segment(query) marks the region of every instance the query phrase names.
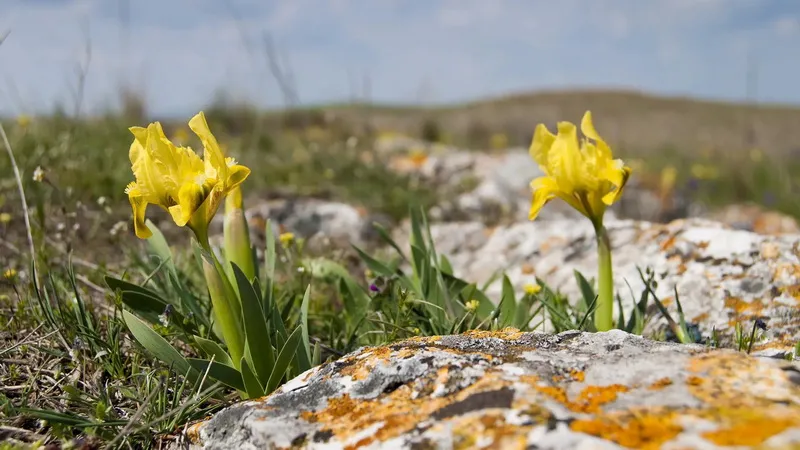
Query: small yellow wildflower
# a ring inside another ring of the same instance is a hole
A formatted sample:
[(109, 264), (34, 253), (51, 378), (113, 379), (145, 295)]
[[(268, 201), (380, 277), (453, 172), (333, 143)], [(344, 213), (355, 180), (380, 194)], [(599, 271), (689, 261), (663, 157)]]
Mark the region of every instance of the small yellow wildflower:
[(664, 168), (661, 173), (661, 184), (660, 188), (662, 193), (666, 193), (671, 191), (674, 187), (676, 183), (677, 177), (677, 169), (671, 165)]
[(536, 161), (545, 175), (534, 180), (531, 184), (533, 199), (529, 214), (530, 220), (534, 220), (543, 206), (557, 196), (594, 222), (601, 221), (606, 208), (618, 200), (632, 171), (619, 159), (614, 160), (610, 148), (597, 132), (593, 124), (591, 114), (588, 110), (583, 117), (581, 124), (581, 130), (586, 137), (579, 144), (576, 126), (569, 122), (558, 122), (558, 135), (551, 134), (545, 125), (540, 124), (536, 127), (534, 136), (530, 149), (530, 154)]
[(190, 135), (185, 127), (181, 127), (174, 131), (172, 138), (175, 141), (179, 144), (185, 144), (189, 141)]
[(31, 117), (25, 114), (20, 114), (17, 118), (17, 125), (22, 128), (26, 128), (29, 126), (32, 121)]
[(762, 161), (764, 156), (762, 150), (758, 148), (754, 148), (750, 150), (750, 158), (753, 162), (758, 163)]
[(282, 245), (286, 247), (287, 246), (293, 242), (295, 238), (295, 235), (291, 232), (284, 232), (279, 235), (279, 239)]
[(129, 184), (126, 189), (134, 214), (134, 231), (139, 238), (145, 239), (153, 235), (145, 223), (145, 212), (149, 204), (157, 205), (170, 213), (174, 222), (179, 226), (189, 226), (200, 239), (206, 239), (207, 228), (223, 199), (250, 174), (250, 169), (237, 163), (233, 158), (226, 158), (219, 144), (209, 128), (203, 112), (199, 112), (189, 122), (189, 126), (200, 139), (204, 147), (204, 160), (200, 158), (191, 148), (175, 146), (164, 134), (163, 128), (159, 122), (150, 123), (147, 128), (137, 127), (129, 128), (135, 138), (130, 148), (129, 156), (136, 181)]
[(415, 147), (410, 150), (409, 155), (409, 159), (414, 167), (418, 168), (425, 164), (428, 158), (428, 156), (424, 149), (420, 147)]
[(474, 313), (478, 309), (479, 305), (479, 301), (475, 299), (474, 299), (467, 301), (465, 305), (465, 309), (470, 313)]
[(7, 224), (11, 221), (12, 217), (10, 213), (0, 213), (0, 224)]
[(12, 268), (8, 268), (4, 273), (4, 278), (9, 281), (12, 282), (16, 279), (17, 275), (18, 274), (16, 270)]
[(542, 123), (536, 127), (530, 150), (531, 155), (539, 165), (545, 175), (532, 181), (533, 198), (529, 214), (531, 220), (535, 219), (544, 205), (557, 196), (591, 220), (594, 227), (598, 245), (598, 307), (595, 317), (595, 327), (600, 331), (610, 330), (613, 325), (613, 275), (609, 236), (603, 224), (605, 209), (619, 199), (632, 170), (619, 159), (614, 160), (610, 148), (597, 132), (593, 124), (591, 114), (588, 110), (582, 118), (581, 130), (585, 138), (579, 143), (575, 125), (569, 122), (557, 123), (558, 134), (553, 136)]
[(692, 165), (690, 170), (693, 177), (700, 180), (716, 180), (719, 176), (719, 172), (717, 168), (713, 166), (696, 163)]
[(490, 147), (494, 150), (503, 150), (507, 148), (509, 141), (507, 135), (503, 133), (496, 133), (491, 136), (490, 141)]
[(34, 171), (33, 174), (32, 179), (36, 182), (40, 182), (44, 181), (45, 177), (45, 172), (42, 168), (41, 166), (37, 166)]
[(535, 283), (526, 283), (523, 288), (525, 293), (529, 295), (533, 295), (537, 294), (541, 292), (542, 288), (539, 284)]

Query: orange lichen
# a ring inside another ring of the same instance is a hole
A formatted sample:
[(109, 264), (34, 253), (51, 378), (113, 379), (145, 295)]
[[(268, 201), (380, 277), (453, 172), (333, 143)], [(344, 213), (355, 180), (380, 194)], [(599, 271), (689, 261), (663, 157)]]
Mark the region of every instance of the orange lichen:
[(702, 378), (695, 376), (688, 376), (686, 380), (686, 384), (690, 386), (698, 386), (704, 383), (704, 381)]
[(525, 275), (530, 275), (534, 274), (534, 266), (529, 263), (523, 263), (521, 267), (521, 273)]
[(664, 377), (652, 383), (648, 388), (650, 390), (660, 390), (664, 388), (673, 384), (673, 382), (670, 378), (666, 377)]
[(453, 420), (454, 449), (470, 449), (478, 447), (478, 437), (488, 448), (517, 449), (524, 450), (527, 446), (527, 434), (532, 430), (532, 425), (517, 425), (509, 424), (501, 414), (489, 412), (479, 416), (475, 415), (459, 417)]
[(501, 330), (494, 331), (474, 330), (463, 333), (466, 337), (482, 339), (489, 338), (494, 338), (506, 340), (517, 340), (524, 335), (524, 332), (512, 327), (508, 327)]
[(664, 241), (660, 244), (660, 248), (662, 251), (666, 251), (674, 247), (676, 240), (676, 235), (671, 235), (673, 236), (670, 236)]
[(682, 431), (682, 427), (675, 423), (675, 413), (665, 410), (630, 412), (608, 414), (601, 417), (573, 421), (570, 426), (573, 431), (585, 433), (614, 442), (624, 447), (642, 449), (657, 449), (676, 436)]
[(709, 318), (709, 313), (705, 312), (698, 315), (691, 319), (692, 322), (697, 323), (701, 323), (705, 321)]
[(583, 382), (585, 378), (585, 373), (576, 369), (571, 369), (569, 374), (571, 378), (575, 381), (579, 382)]
[[(415, 395), (410, 385), (403, 385), (389, 393), (372, 400), (353, 399), (348, 394), (328, 399), (326, 407), (318, 411), (308, 411), (301, 413), (301, 418), (309, 422), (315, 422), (321, 425), (321, 429), (332, 432), (339, 440), (344, 441), (358, 431), (366, 429), (378, 423), (382, 424), (373, 436), (358, 442), (359, 446), (367, 445), (377, 440), (381, 442), (400, 435), (412, 429), (420, 422), (429, 418), (438, 410), (448, 405), (462, 401), (477, 393), (496, 390), (508, 387), (512, 383), (502, 379), (499, 372), (490, 371), (485, 374), (483, 378), (468, 387), (448, 396), (436, 397), (425, 395)], [(434, 379), (428, 379), (429, 384)]]
[(606, 386), (587, 386), (580, 392), (575, 400), (569, 399), (564, 388), (556, 386), (534, 386), (537, 390), (565, 406), (572, 411), (586, 413), (595, 413), (599, 411), (603, 405), (610, 403), (616, 400), (619, 393), (629, 392), (629, 388), (623, 385), (615, 384)]
[(725, 446), (756, 446), (791, 427), (800, 425), (800, 420), (799, 416), (789, 417), (776, 417), (772, 415), (766, 415), (761, 412), (748, 409), (738, 409), (736, 410), (726, 411), (722, 417), (714, 417), (719, 421), (727, 422), (723, 427), (717, 430), (703, 433), (704, 438), (718, 445)]

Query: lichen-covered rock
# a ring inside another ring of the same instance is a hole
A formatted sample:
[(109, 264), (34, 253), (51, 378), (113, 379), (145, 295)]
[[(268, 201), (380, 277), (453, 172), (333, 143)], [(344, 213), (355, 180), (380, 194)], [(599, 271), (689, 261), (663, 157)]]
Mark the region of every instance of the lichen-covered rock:
[[(626, 317), (630, 317), (633, 302), (632, 291), (637, 298), (645, 287), (637, 269), (653, 268), (658, 284), (655, 292), (677, 319), (676, 289), (687, 320), (698, 326), (700, 332), (708, 339), (714, 330), (723, 338), (732, 336), (737, 323), (750, 330), (755, 319), (766, 322), (768, 329), (754, 345), (755, 351), (788, 352), (800, 341), (800, 235), (764, 236), (750, 232), (730, 229), (719, 223), (696, 219), (677, 221), (664, 225), (633, 221), (609, 221), (607, 225), (612, 243), (615, 286), (623, 301)], [(491, 228), (475, 222), (436, 224), (430, 227), (438, 252), (448, 257), (457, 276), (478, 284), (488, 280), (498, 271), (505, 271), (519, 292), (525, 284), (541, 280), (575, 300), (581, 295), (573, 271), (578, 270), (590, 280), (596, 275), (597, 259), (594, 232), (588, 220), (572, 221), (538, 221)], [(489, 287), (490, 298), (500, 299), (501, 284), (497, 281)], [(660, 319), (652, 321), (649, 330), (664, 326), (665, 321)], [(407, 240), (400, 229), (396, 234), (399, 242)]]
[(221, 449), (306, 448), (329, 449), (347, 448), (450, 449), (464, 448), (541, 449), (648, 449), (784, 448), (799, 448), (800, 436), (800, 372), (789, 363), (698, 346), (654, 342), (619, 331), (591, 334), (570, 331), (556, 336), (507, 330), (495, 333), (475, 332), (464, 335), (412, 339), (384, 347), (366, 348), (300, 375), (269, 397), (232, 406), (206, 422), (191, 427), (187, 435), (195, 448)]

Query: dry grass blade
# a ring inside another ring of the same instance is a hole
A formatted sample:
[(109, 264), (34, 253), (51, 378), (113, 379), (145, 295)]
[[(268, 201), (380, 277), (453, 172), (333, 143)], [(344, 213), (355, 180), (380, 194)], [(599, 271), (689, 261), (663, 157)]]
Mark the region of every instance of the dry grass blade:
[(37, 287), (40, 285), (36, 266), (36, 256), (28, 205), (20, 172), (10, 143), (7, 136), (5, 129), (0, 122), (0, 135), (6, 148), (15, 177), (20, 196), (28, 243), (34, 280)]

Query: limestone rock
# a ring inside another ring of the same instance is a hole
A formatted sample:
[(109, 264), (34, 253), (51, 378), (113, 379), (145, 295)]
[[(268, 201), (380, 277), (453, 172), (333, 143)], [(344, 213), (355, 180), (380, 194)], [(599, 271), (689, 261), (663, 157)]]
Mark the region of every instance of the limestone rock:
[(570, 331), (556, 336), (507, 329), (499, 332), (475, 332), (464, 335), (412, 339), (384, 347), (365, 348), (299, 376), (268, 397), (235, 405), (188, 429), (191, 448), (220, 449), (305, 448), (315, 449), (374, 448), (417, 449), (421, 448), (596, 449), (647, 448), (678, 449), (701, 448), (796, 448), (800, 445), (800, 372), (789, 363), (697, 346), (654, 342), (619, 331), (591, 334)]
[[(727, 228), (723, 224), (700, 219), (676, 220), (665, 225), (634, 221), (608, 221), (606, 225), (611, 237), (616, 292), (621, 294), (626, 317), (630, 317), (633, 304), (632, 291), (637, 298), (645, 287), (636, 268), (655, 270), (657, 284), (656, 294), (664, 301), (673, 317), (677, 319), (677, 305), (674, 294), (676, 288), (686, 317), (707, 339), (714, 331), (730, 339), (738, 322), (749, 331), (757, 318), (765, 321), (768, 329), (753, 347), (758, 351), (788, 352), (800, 341), (800, 235), (764, 236), (755, 233)], [(537, 277), (573, 300), (579, 299), (580, 293), (573, 272), (578, 269), (589, 280), (596, 276), (597, 260), (594, 232), (588, 220), (537, 221), (489, 228), (477, 222), (434, 224), (431, 229), (438, 252), (448, 257), (457, 276), (480, 285), (499, 271), (505, 271), (519, 293), (525, 284), (535, 282)], [(489, 298), (500, 299), (501, 282), (497, 281), (489, 287)], [(402, 248), (407, 248), (405, 230), (398, 230), (395, 235)], [(649, 325), (650, 332), (664, 327), (665, 322), (660, 318)]]
[[(365, 242), (376, 239), (373, 222), (389, 225), (389, 221), (386, 217), (370, 214), (363, 209), (340, 202), (311, 198), (287, 198), (264, 201), (246, 209), (245, 213), (256, 242), (256, 248), (262, 248), (267, 218), (273, 223), (273, 231), (276, 235), (282, 232), (292, 232), (298, 237), (306, 238), (312, 246), (327, 247), (349, 247), (350, 243), (361, 245)], [(212, 232), (221, 233), (223, 214), (218, 214), (212, 223)]]

